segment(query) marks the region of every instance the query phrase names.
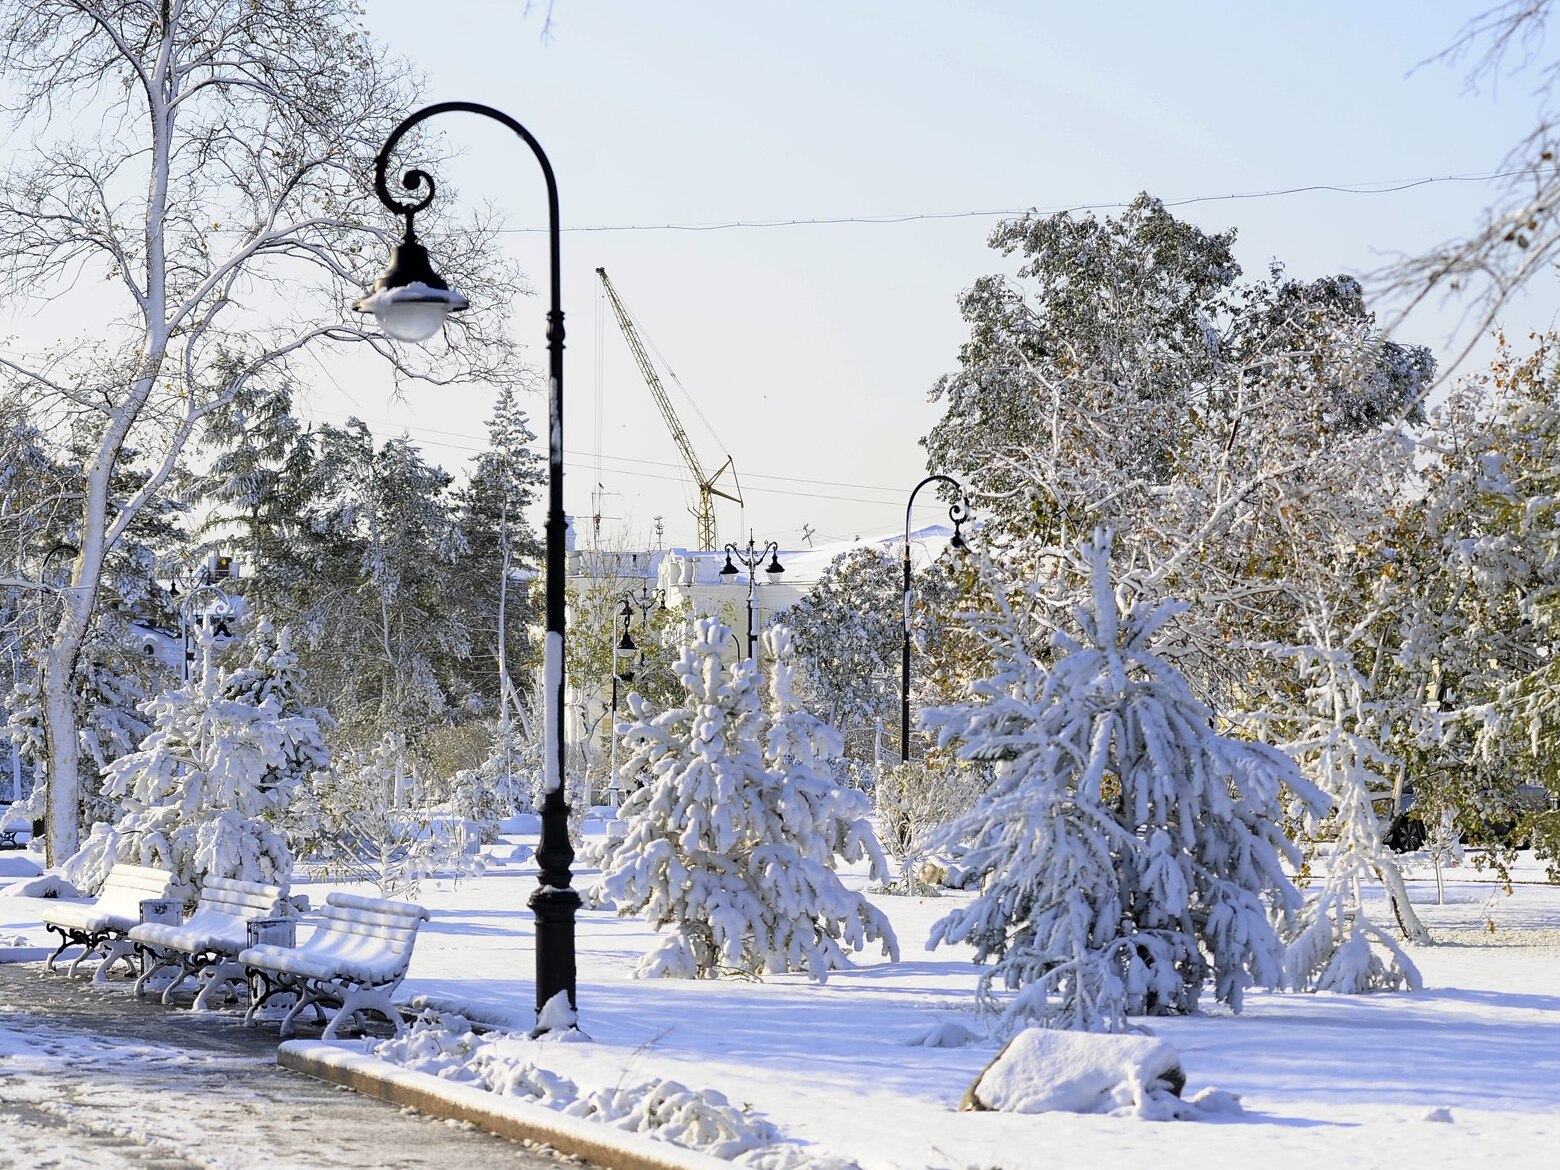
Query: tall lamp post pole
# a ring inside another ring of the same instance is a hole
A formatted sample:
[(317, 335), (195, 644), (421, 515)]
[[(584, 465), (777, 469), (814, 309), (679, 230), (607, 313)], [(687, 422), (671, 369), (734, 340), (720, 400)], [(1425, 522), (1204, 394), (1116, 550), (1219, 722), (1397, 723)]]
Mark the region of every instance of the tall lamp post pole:
[(563, 380), (564, 316), (561, 305), (560, 224), (557, 184), (550, 162), (535, 137), (516, 120), (490, 106), (466, 102), (442, 102), (417, 110), (392, 131), (376, 158), (375, 189), (383, 205), (406, 219), (405, 234), (371, 292), (352, 306), (359, 311), (373, 313), (386, 334), (403, 341), (423, 341), (439, 331), (447, 314), (468, 308), (467, 298), (452, 290), (433, 269), (424, 248), (415, 240), (414, 215), (429, 205), (436, 191), (430, 174), (415, 168), (402, 175), (402, 187), (414, 193), (426, 187), (426, 194), (407, 204), (393, 199), (385, 182), (390, 156), (402, 137), (419, 123), (445, 112), (471, 113), (496, 121), (514, 132), (532, 152), (544, 175), (548, 207), (550, 295), (546, 335), (549, 354), (549, 425), (548, 510), (545, 524), (544, 771), (538, 885), (528, 901), (536, 917), (536, 1007), (540, 1018), (556, 995), (564, 992), (571, 1013), (576, 1007), (575, 917), (582, 900), (570, 884), (574, 853), (568, 837), (568, 808), (563, 786), (565, 662), (565, 521), (563, 503)]
[(740, 571), (733, 561), (733, 557), (747, 569), (749, 577), (747, 601), (747, 652), (749, 658), (755, 658), (756, 638), (754, 609), (756, 578), (759, 564), (767, 554), (770, 560), (762, 569), (772, 582), (785, 571), (778, 559), (778, 543), (770, 540), (760, 547), (756, 543), (751, 533), (745, 549), (733, 543), (725, 544), (726, 562), (719, 572), (722, 577), (733, 577)]
[[(614, 617), (614, 643), (612, 651), (611, 707), (609, 718), (609, 802), (615, 811), (619, 805), (621, 792), (616, 769), (617, 736), (616, 731), (620, 682), (633, 682), (634, 671), (620, 669), (619, 659), (631, 659), (637, 649), (630, 633), (632, 618), (631, 594), (624, 594)], [(620, 640), (615, 638), (617, 623), (620, 618), (623, 624), (623, 634)]]
[(969, 521), (972, 513), (967, 494), (957, 481), (946, 475), (934, 474), (923, 479), (913, 488), (907, 503), (903, 549), (902, 646), (900, 697), (901, 701), (901, 763), (908, 763), (910, 759), (910, 702), (909, 695), (911, 648), (911, 625), (913, 592), (910, 541), (911, 515), (917, 493), (929, 483), (940, 482), (952, 487), (960, 496), (960, 500), (949, 508), (949, 516), (954, 524), (954, 534), (950, 543), (955, 550), (963, 550), (966, 546), (962, 533), (962, 525)]

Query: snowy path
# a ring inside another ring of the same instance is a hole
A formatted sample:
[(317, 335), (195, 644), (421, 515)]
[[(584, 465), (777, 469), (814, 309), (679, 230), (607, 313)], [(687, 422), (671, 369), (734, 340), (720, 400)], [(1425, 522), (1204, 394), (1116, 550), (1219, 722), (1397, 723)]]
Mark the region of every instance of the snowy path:
[(261, 1164), (269, 1170), (331, 1170), (366, 1167), (387, 1170), (555, 1170), (561, 1163), (509, 1141), (423, 1118), (275, 1066), (275, 1028), (247, 1029), (232, 1015), (194, 1017), (186, 1011), (133, 1000), (127, 986), (95, 987), (84, 980), (40, 975), (40, 965), (0, 964), (0, 1166), (60, 1170), (245, 1170)]

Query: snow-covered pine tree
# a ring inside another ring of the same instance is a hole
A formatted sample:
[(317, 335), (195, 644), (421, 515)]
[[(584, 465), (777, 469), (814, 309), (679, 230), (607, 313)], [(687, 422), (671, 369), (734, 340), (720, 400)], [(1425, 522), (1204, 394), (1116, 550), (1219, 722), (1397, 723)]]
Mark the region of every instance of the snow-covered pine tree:
[(1113, 591), (1109, 577), (1110, 535), (1099, 532), (1068, 557), (1067, 572), (1087, 587), (1073, 614), (1076, 637), (1042, 615), (1038, 630), (986, 566), (997, 608), (985, 633), (999, 664), (994, 676), (974, 684), (971, 702), (928, 711), (922, 720), (964, 759), (993, 763), (994, 781), (969, 813), (948, 825), (933, 846), (963, 847), (965, 862), (986, 875), (980, 896), (935, 924), (929, 945), (968, 942), (984, 964), (977, 997), (1009, 1033), (1029, 1023), (1079, 1030), (1122, 1031), (1130, 1015), (1190, 1013), (1211, 975), (1216, 998), (1239, 1011), (1246, 987), (1284, 983), (1284, 944), (1275, 923), (1291, 921), (1302, 900), (1283, 870), (1300, 858), (1281, 830), (1281, 789), (1314, 806), (1323, 801), (1286, 756), (1270, 747), (1226, 737), (1214, 730), (1215, 716), (1156, 649), (1156, 641), (1180, 603), (1132, 604), (1126, 587)]
[[(694, 978), (802, 971), (819, 980), (847, 962), (842, 943), (857, 949), (876, 937), (892, 957), (897, 949), (886, 922), (858, 896), (847, 892), (832, 869), (836, 854), (882, 861), (859, 802), (826, 779), (819, 761), (838, 741), (797, 708), (790, 690), (794, 667), (787, 658), (776, 697), (776, 724), (767, 729), (751, 658), (728, 667), (720, 659), (733, 631), (715, 618), (699, 618), (675, 668), (686, 695), (683, 704), (654, 716), (638, 694), (629, 697), (633, 722), (624, 738), (630, 752), (619, 774), (641, 778), (620, 809), (628, 831), (604, 850), (602, 887), (623, 914), (643, 914), (655, 929), (671, 931), (637, 966), (638, 975)], [(789, 640), (782, 639), (779, 649), (789, 655)]]
[(330, 755), (323, 733), (335, 723), (327, 709), (306, 705), (306, 674), (293, 648), (290, 628), (275, 629), (269, 616), (260, 615), (243, 640), (249, 655), (248, 663), (222, 676), (221, 691), (223, 698), (256, 706), (272, 703), (280, 716), (285, 745), (285, 764), (264, 782), (268, 788), (289, 788), (330, 766)]
[[(777, 886), (783, 908), (811, 919), (813, 940), (809, 943), (805, 926), (793, 936), (792, 952), (800, 939), (804, 952), (815, 947), (831, 970), (848, 965), (839, 943), (860, 952), (871, 939), (881, 941), (884, 952), (897, 960), (899, 946), (887, 919), (860, 894), (847, 890), (835, 872), (836, 858), (850, 864), (867, 861), (869, 877), (880, 884), (890, 879), (890, 869), (871, 822), (871, 807), (864, 794), (839, 782), (844, 740), (840, 732), (808, 711), (796, 693), (798, 670), (791, 629), (778, 623), (765, 632), (770, 668), (769, 725), (764, 756), (782, 785), (779, 808), (785, 840), (762, 848), (766, 860), (773, 859), (768, 881)], [(789, 954), (787, 971), (814, 966), (803, 955)]]
[[(142, 706), (154, 725), (137, 750), (112, 763), (104, 791), (122, 805), (124, 812), (114, 825), (98, 824), (80, 850), (60, 866), (63, 876), (82, 889), (97, 889), (115, 861), (158, 866), (172, 870), (187, 904), (193, 905), (206, 878), (216, 876), (288, 885), (293, 861), (285, 836), (270, 823), (293, 789), (281, 781), (295, 764), (288, 751), (311, 738), (301, 724), (314, 722), (307, 716), (285, 716), (276, 695), (257, 703), (225, 696), (225, 674), (208, 668), (197, 673), (182, 687), (162, 693)], [(203, 647), (209, 667), (209, 644)]]

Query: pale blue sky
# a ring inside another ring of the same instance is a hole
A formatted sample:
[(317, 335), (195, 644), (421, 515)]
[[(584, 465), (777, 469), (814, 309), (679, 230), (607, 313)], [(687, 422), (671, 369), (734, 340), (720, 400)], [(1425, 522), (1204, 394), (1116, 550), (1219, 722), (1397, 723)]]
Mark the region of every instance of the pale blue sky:
[[(1477, 6), (1430, 0), (1069, 4), (900, 0), (771, 3), (556, 0), (552, 40), (541, 42), (543, 0), (526, 16), (524, 0), (366, 0), (369, 30), (427, 72), (427, 99), (489, 102), (519, 119), (543, 142), (558, 176), (564, 226), (694, 224), (1126, 203), (1143, 188), (1165, 199), (1492, 171), (1531, 118), (1530, 78), (1507, 83), (1497, 97), (1465, 94), (1458, 70), (1416, 64), (1442, 47)], [(964, 333), (954, 299), (975, 276), (1004, 266), (984, 243), (992, 218), (692, 231), (570, 231), (563, 240), (568, 335), (568, 509), (588, 518), (598, 442), (607, 529), (651, 543), (653, 516), (664, 514), (669, 546), (692, 542), (691, 487), (613, 322), (599, 313), (595, 268), (602, 265), (720, 439), (685, 405), (683, 420), (707, 464), (734, 454), (749, 503), (720, 513), (721, 540), (754, 533), (794, 546), (808, 524), (824, 538), (897, 530), (909, 489), (926, 472), (916, 440), (936, 419), (926, 391), (953, 364)], [(1241, 261), (1253, 276), (1277, 256), (1299, 277), (1374, 267), (1388, 253), (1417, 250), (1471, 225), (1490, 192), (1484, 184), (1450, 183), (1381, 195), (1316, 194), (1200, 203), (1177, 212), (1210, 229), (1239, 228)], [(311, 404), (326, 419), (354, 410), (382, 430), (407, 429), (452, 468), (476, 446), (489, 400), (480, 390), (390, 403), (387, 381), (371, 370), (348, 387), (320, 387)], [(441, 127), (465, 154), (451, 178), (464, 198), (493, 202), (516, 228), (543, 224), (542, 181), (527, 152), (499, 127), (451, 115)], [(1549, 282), (1518, 306), (1514, 326), (1547, 325), (1559, 303)], [(505, 243), (543, 287), (544, 237), (516, 232)], [(541, 297), (517, 310), (520, 337), (543, 361)], [(1440, 346), (1449, 318), (1415, 320), (1403, 336)]]

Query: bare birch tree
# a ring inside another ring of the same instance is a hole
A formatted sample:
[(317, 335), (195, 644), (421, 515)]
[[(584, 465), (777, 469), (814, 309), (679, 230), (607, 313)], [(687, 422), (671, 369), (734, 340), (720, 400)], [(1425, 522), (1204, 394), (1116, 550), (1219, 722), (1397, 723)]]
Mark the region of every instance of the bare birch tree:
[(1560, 79), (1560, 61), (1546, 45), (1546, 25), (1553, 8), (1553, 0), (1504, 0), (1467, 20), (1447, 49), (1424, 63), (1466, 68), (1467, 89), (1476, 90), (1524, 72), (1532, 78), (1537, 107), (1533, 129), (1510, 149), (1500, 165), (1503, 188), (1475, 227), (1466, 234), (1447, 240), (1423, 255), (1406, 258), (1376, 274), (1376, 282), (1400, 298), (1399, 320), (1420, 303), (1436, 297), (1461, 301), (1467, 340), (1464, 349), (1442, 364), (1449, 371), (1457, 367), (1470, 349), (1498, 323), (1502, 311), (1516, 292), (1535, 277), (1551, 272), (1560, 254), (1560, 111), (1554, 99), (1556, 81)]
[[(501, 376), (509, 366), (492, 318), (467, 313), (460, 322), (460, 369), (422, 365), (377, 333), (346, 320), (345, 299), (372, 278), (391, 228), (371, 195), (372, 157), (415, 91), (408, 67), (385, 56), (360, 26), (351, 0), (0, 0), (0, 62), (13, 122), (31, 141), (0, 177), (0, 274), (8, 306), (45, 299), (76, 306), (83, 334), (42, 352), (0, 351), (6, 390), (47, 426), (85, 441), (77, 554), (41, 655), (51, 862), (77, 848), (77, 738), (70, 679), (93, 620), (105, 557), (143, 509), (165, 490), (192, 438), (246, 388), (281, 381), (304, 353), (327, 343), (362, 343), (384, 356), (402, 377)], [(476, 222), (467, 229), (429, 227), (451, 279), (513, 288), (508, 269), (477, 271), (491, 235)], [(133, 451), (143, 475), (134, 494), (116, 500), (108, 484)], [(474, 303), (504, 304), (507, 296), (473, 297)]]

